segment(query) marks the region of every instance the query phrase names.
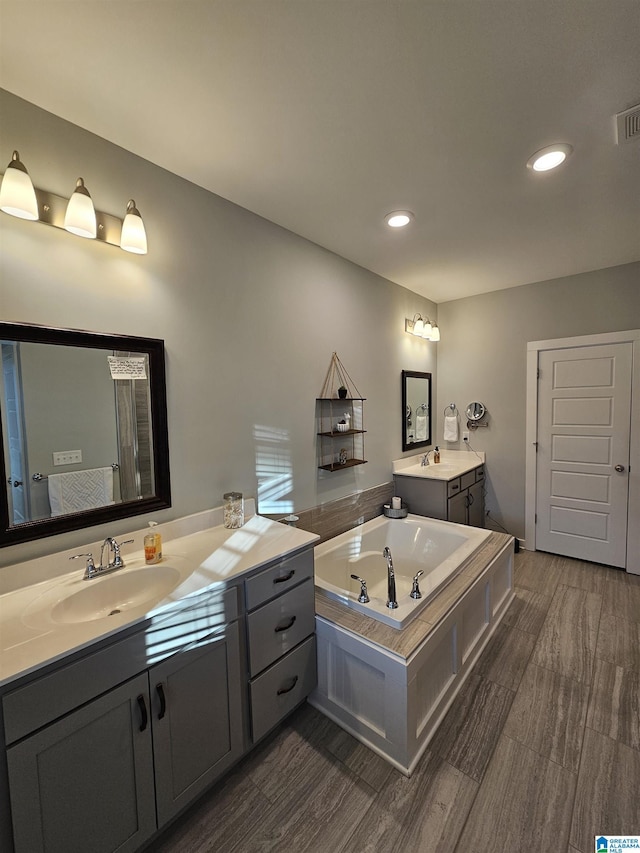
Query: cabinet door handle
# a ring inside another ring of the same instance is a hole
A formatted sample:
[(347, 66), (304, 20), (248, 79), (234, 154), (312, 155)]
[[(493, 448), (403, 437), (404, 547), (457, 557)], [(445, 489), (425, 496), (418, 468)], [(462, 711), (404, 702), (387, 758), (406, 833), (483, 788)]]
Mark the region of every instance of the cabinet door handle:
[(468, 505), (470, 506), (474, 501), (474, 496), (470, 493), (469, 492), (468, 501)]
[(277, 695), (280, 695), (288, 693), (292, 691), (296, 685), (298, 680), (298, 676), (297, 675), (293, 677), (292, 682), (290, 686), (286, 688), (281, 688), (277, 690)]
[(290, 580), (294, 575), (295, 574), (295, 570), (290, 570), (289, 574), (274, 579), (273, 582), (275, 584), (286, 582)]
[(290, 629), (296, 621), (296, 616), (294, 615), (289, 619), (287, 623), (276, 626), (274, 630), (276, 633), (286, 631)]
[(141, 716), (141, 723), (139, 729), (140, 732), (143, 732), (147, 727), (148, 722), (148, 718), (144, 694), (139, 694), (137, 700)]
[(158, 715), (158, 719), (160, 720), (164, 718), (166, 711), (166, 699), (162, 682), (156, 685), (156, 689), (160, 702), (160, 709)]

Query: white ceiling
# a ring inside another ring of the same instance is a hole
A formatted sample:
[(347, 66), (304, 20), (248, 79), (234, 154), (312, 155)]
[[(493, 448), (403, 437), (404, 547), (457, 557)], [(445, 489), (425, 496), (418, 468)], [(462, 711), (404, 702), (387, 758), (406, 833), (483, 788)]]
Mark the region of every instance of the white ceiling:
[[(614, 114), (640, 102), (640, 0), (192, 0), (0, 0), (0, 86), (436, 302), (640, 260), (640, 143), (616, 146)], [(534, 174), (524, 166), (532, 152), (557, 140), (571, 143), (576, 152), (556, 173)], [(396, 208), (410, 208), (417, 218), (408, 231), (392, 233), (383, 223), (383, 215)], [(19, 148), (21, 143), (4, 130), (8, 145)]]

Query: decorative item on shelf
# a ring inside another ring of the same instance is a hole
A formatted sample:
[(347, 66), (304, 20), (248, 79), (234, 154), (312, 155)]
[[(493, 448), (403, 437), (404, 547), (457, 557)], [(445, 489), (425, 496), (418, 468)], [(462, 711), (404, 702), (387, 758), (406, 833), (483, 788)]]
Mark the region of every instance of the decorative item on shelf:
[(347, 396), (348, 391), (346, 387), (344, 386), (340, 386), (337, 391), (339, 399), (345, 399)]
[(128, 201), (124, 219), (95, 210), (92, 199), (81, 177), (77, 179), (75, 189), (69, 199), (34, 187), (26, 168), (20, 160), (18, 151), (14, 151), (3, 177), (0, 189), (0, 210), (14, 217), (35, 221), (65, 230), (78, 236), (93, 239), (119, 247), (128, 252), (139, 254), (147, 254), (147, 243), (144, 223), (133, 199)]
[(350, 428), (350, 420), (351, 416), (349, 412), (345, 412), (342, 419), (336, 424), (336, 430), (340, 432), (347, 432)]
[(344, 466), (347, 462), (348, 458), (348, 452), (346, 448), (341, 448), (339, 452), (339, 464)]

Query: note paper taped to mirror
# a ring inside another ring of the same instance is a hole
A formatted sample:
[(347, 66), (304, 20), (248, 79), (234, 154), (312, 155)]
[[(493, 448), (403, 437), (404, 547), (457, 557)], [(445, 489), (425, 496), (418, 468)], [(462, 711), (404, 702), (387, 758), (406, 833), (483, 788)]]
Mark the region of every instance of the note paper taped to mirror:
[(147, 379), (145, 358), (108, 356), (108, 360), (112, 380)]

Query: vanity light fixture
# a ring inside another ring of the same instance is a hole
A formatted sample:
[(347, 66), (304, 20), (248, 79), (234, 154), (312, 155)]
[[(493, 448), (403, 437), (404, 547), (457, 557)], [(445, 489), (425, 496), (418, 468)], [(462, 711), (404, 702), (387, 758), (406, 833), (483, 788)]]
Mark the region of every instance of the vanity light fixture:
[(537, 172), (542, 172), (551, 170), (562, 164), (573, 151), (572, 146), (566, 143), (559, 143), (554, 145), (548, 146), (534, 153), (527, 162), (527, 167)]
[(97, 226), (95, 209), (90, 194), (84, 184), (83, 177), (78, 177), (76, 184), (76, 188), (69, 200), (65, 214), (64, 229), (81, 237), (95, 239), (97, 232)]
[(421, 314), (417, 313), (412, 320), (405, 319), (405, 332), (421, 338), (435, 342), (440, 340), (440, 333), (437, 324), (432, 324), (428, 318), (423, 318)]
[(38, 206), (34, 188), (26, 168), (20, 160), (18, 151), (14, 149), (12, 157), (4, 175), (0, 189), (0, 209), (9, 214), (16, 217), (29, 220), (38, 220)]
[(143, 220), (132, 198), (128, 203), (124, 219), (96, 210), (82, 177), (77, 179), (75, 190), (70, 199), (34, 187), (27, 171), (16, 150), (2, 178), (0, 189), (0, 210), (15, 217), (36, 221), (66, 230), (76, 235), (97, 240), (119, 247), (128, 252), (147, 255), (147, 239)]
[(385, 216), (385, 221), (388, 226), (395, 229), (403, 228), (413, 221), (415, 217), (413, 213), (407, 210), (395, 210)]

